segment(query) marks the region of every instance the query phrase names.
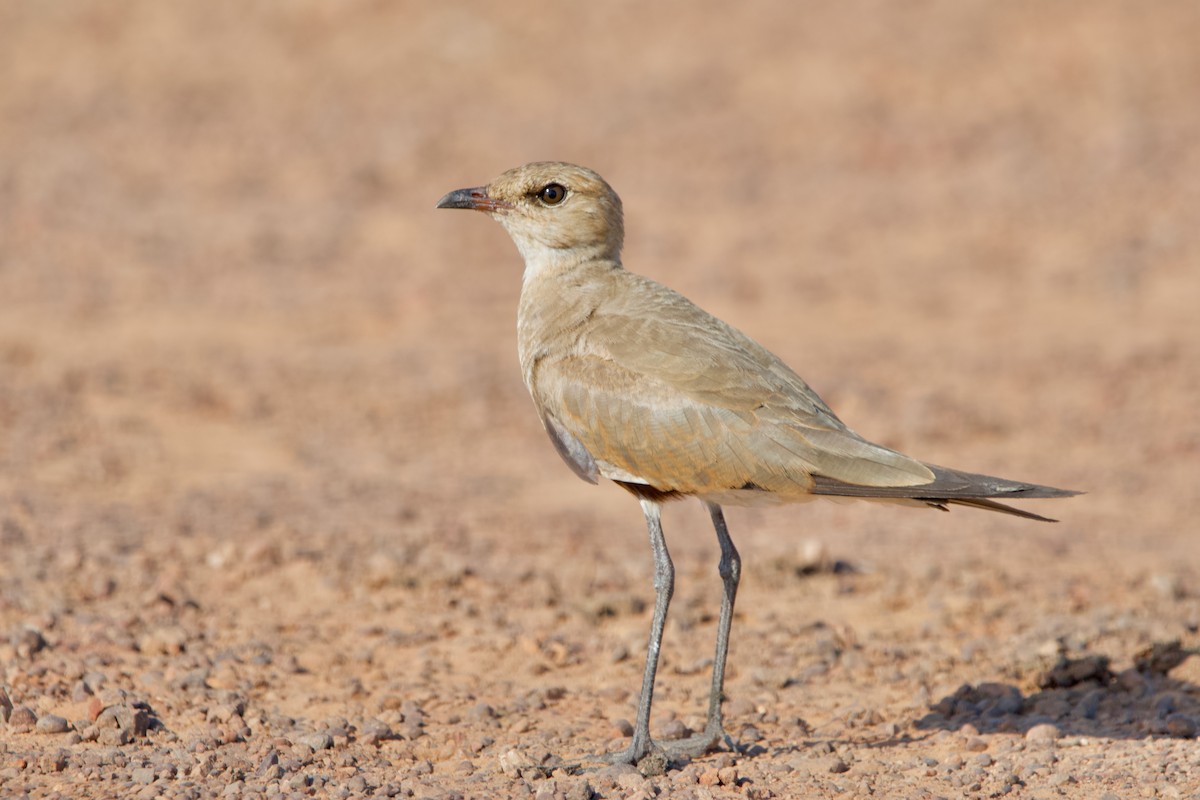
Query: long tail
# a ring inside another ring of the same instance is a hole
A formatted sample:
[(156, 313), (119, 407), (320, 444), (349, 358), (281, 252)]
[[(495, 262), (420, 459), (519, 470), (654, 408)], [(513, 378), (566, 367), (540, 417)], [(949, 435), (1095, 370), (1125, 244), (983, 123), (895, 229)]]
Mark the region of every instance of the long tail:
[(948, 510), (947, 505), (962, 505), (1010, 514), (1033, 520), (1052, 522), (1056, 520), (1008, 506), (992, 498), (1011, 500), (1057, 498), (1079, 495), (1078, 491), (1062, 489), (955, 470), (930, 464), (925, 465), (936, 475), (933, 481), (924, 485), (896, 487), (866, 486), (846, 483), (818, 475), (813, 476), (814, 484), (811, 490), (813, 494), (851, 497), (908, 499), (920, 501), (942, 510)]

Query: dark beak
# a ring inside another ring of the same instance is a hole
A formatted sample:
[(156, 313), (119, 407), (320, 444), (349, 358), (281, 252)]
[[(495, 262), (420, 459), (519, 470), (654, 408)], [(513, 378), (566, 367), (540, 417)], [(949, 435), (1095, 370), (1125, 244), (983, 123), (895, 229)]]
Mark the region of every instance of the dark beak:
[(456, 190), (448, 193), (438, 201), (436, 208), (468, 209), (492, 212), (502, 209), (512, 208), (510, 204), (490, 197), (487, 192), (487, 187), (472, 188)]

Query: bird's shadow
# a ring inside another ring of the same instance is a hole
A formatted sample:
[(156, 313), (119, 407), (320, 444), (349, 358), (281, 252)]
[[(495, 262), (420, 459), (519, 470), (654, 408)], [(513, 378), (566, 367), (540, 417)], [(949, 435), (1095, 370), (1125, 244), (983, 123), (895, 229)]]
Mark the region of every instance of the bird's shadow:
[(1036, 676), (1037, 689), (1025, 694), (1015, 685), (995, 682), (966, 685), (930, 704), (930, 712), (913, 723), (918, 731), (959, 730), (969, 724), (981, 734), (1004, 733), (1026, 735), (1039, 725), (1054, 726), (1057, 731), (1046, 728), (1032, 735), (1137, 739), (1155, 737), (1195, 738), (1200, 728), (1200, 686), (1171, 677), (1166, 673), (1192, 654), (1173, 641), (1152, 646), (1135, 658), (1135, 666), (1118, 673), (1112, 673), (1108, 656), (1098, 654), (1072, 659), (1061, 656), (1055, 665)]

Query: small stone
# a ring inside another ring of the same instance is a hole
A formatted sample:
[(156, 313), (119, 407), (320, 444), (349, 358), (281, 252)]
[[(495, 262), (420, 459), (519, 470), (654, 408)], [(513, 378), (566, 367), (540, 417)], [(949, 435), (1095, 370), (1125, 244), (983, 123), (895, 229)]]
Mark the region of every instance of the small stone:
[(585, 777), (571, 784), (567, 789), (565, 795), (565, 800), (592, 800), (595, 793), (589, 781)]
[(377, 745), (383, 741), (395, 737), (392, 729), (385, 723), (377, 719), (373, 719), (363, 723), (362, 730), (359, 740), (365, 744), (372, 745)]
[(104, 711), (106, 705), (97, 697), (93, 696), (88, 700), (87, 713), (89, 721), (94, 722), (98, 719), (99, 715)]
[(982, 767), (987, 767), (992, 765), (993, 761), (992, 757), (986, 753), (980, 753), (979, 755), (975, 756), (974, 761), (975, 764)]
[(495, 719), (497, 716), (495, 709), (490, 705), (485, 702), (479, 702), (466, 713), (469, 720), (480, 721)]
[(110, 727), (100, 728), (93, 726), (99, 731), (96, 740), (99, 744), (110, 747), (122, 746), (128, 744), (133, 738), (132, 732), (126, 728), (118, 728)]
[(1059, 787), (1065, 784), (1073, 783), (1077, 782), (1075, 778), (1071, 773), (1065, 772), (1060, 772), (1050, 775), (1047, 781), (1049, 785)]
[(29, 658), (47, 647), (47, 643), (42, 634), (38, 629), (31, 627), (25, 627), (13, 633), (10, 642), (19, 658)]
[(1028, 730), (1025, 736), (1026, 741), (1033, 743), (1051, 743), (1060, 738), (1061, 733), (1057, 725), (1050, 723), (1044, 723), (1035, 725)]
[(968, 751), (979, 752), (986, 751), (988, 748), (988, 742), (979, 736), (972, 736), (967, 739), (964, 745)]
[(1195, 651), (1184, 649), (1178, 639), (1165, 642), (1157, 642), (1135, 654), (1134, 659), (1135, 668), (1142, 673), (1153, 675), (1165, 675), (1183, 663)]
[(65, 770), (68, 764), (67, 751), (60, 749), (56, 752), (46, 754), (38, 758), (38, 765), (41, 770), (48, 773), (53, 772), (61, 772)]
[(154, 782), (156, 776), (153, 769), (146, 767), (142, 767), (132, 770), (131, 777), (134, 782), (139, 784), (148, 785)]
[(178, 655), (186, 650), (188, 635), (182, 626), (174, 625), (156, 629), (145, 634), (138, 641), (138, 650), (144, 654), (155, 655)]
[(1107, 656), (1098, 654), (1072, 659), (1061, 657), (1053, 667), (1038, 677), (1039, 688), (1069, 688), (1090, 680), (1094, 680), (1102, 684), (1107, 683), (1112, 677), (1109, 667), (1110, 660)]
[[(279, 755), (275, 750), (271, 750), (261, 761), (255, 773), (255, 777), (264, 777), (273, 772), (273, 768), (278, 766), (280, 762)], [(283, 770), (279, 770), (280, 776)]]
[(1186, 739), (1195, 738), (1197, 734), (1197, 722), (1191, 717), (1181, 713), (1173, 713), (1168, 716), (1166, 720), (1166, 730), (1169, 735), (1176, 738), (1182, 738)]
[(70, 728), (69, 722), (64, 718), (57, 715), (50, 714), (44, 716), (36, 722), (36, 729), (39, 733), (52, 734), (57, 734), (66, 733)]
[(400, 706), (400, 711), (406, 722), (424, 724), (424, 720), (425, 714), (418, 704), (410, 700), (404, 700)]
[(659, 735), (661, 739), (673, 741), (680, 740), (688, 737), (693, 732), (680, 720), (674, 719), (661, 726)]
[(836, 774), (841, 774), (849, 771), (849, 766), (841, 757), (834, 760), (829, 769), (830, 772)]
[(0, 721), (8, 722), (13, 709), (13, 705), (6, 691), (0, 687)]
[(295, 741), (299, 744), (307, 747), (314, 752), (325, 750), (333, 747), (333, 737), (325, 733), (312, 733), (297, 737)]
[(516, 777), (520, 775), (522, 771), (535, 765), (532, 759), (524, 752), (514, 749), (510, 749), (498, 757), (499, 765), (503, 773), (511, 777)]
[(634, 732), (633, 725), (626, 719), (620, 718), (612, 721), (612, 725), (616, 733), (621, 737), (632, 737)]
[(29, 707), (22, 705), (14, 708), (10, 713), (8, 722), (10, 726), (14, 731), (23, 732), (33, 730), (37, 722), (37, 716)]
[(1173, 574), (1159, 573), (1151, 576), (1149, 583), (1161, 596), (1167, 599), (1176, 600), (1182, 598), (1185, 594), (1185, 590), (1179, 576)]
[(210, 708), (206, 716), (206, 720), (211, 723), (223, 723), (228, 722), (234, 717), (240, 717), (245, 713), (246, 707), (245, 701), (240, 699), (236, 699), (231, 702), (218, 704)]
[(635, 770), (620, 773), (616, 779), (617, 785), (631, 793), (643, 790), (649, 786), (649, 780), (639, 772)]
[(144, 709), (128, 703), (107, 706), (96, 718), (95, 723), (96, 727), (103, 729), (119, 729), (124, 735), (122, 744), (126, 743), (136, 737), (145, 735), (149, 727), (149, 715)]

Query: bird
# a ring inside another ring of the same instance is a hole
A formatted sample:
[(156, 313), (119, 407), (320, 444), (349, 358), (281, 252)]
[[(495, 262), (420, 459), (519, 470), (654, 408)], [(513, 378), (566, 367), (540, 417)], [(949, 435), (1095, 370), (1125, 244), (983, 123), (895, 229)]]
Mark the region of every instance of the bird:
[[(653, 552), (655, 604), (633, 735), (628, 748), (596, 757), (610, 763), (640, 764), (649, 756), (668, 761), (696, 758), (732, 742), (723, 728), (722, 705), (731, 625), (742, 566), (721, 506), (799, 502), (823, 496), (886, 500), (947, 510), (952, 506), (968, 506), (1048, 522), (1055, 521), (999, 501), (1067, 497), (1078, 492), (951, 469), (924, 462), (872, 442), (851, 430), (801, 377), (766, 348), (666, 286), (625, 269), (620, 258), (624, 235), (623, 207), (619, 196), (595, 170), (563, 162), (541, 161), (509, 169), (485, 186), (450, 191), (437, 202), (437, 209), (477, 209), (505, 228), (525, 262), (518, 311), (518, 353), (524, 381), (552, 446), (577, 476), (595, 485), (603, 477), (628, 491), (640, 501)], [(664, 744), (652, 739), (649, 722), (663, 633), (674, 586), (674, 569), (663, 532), (660, 512), (667, 501), (695, 497), (706, 506), (718, 539), (723, 589), (705, 728), (693, 737)]]

